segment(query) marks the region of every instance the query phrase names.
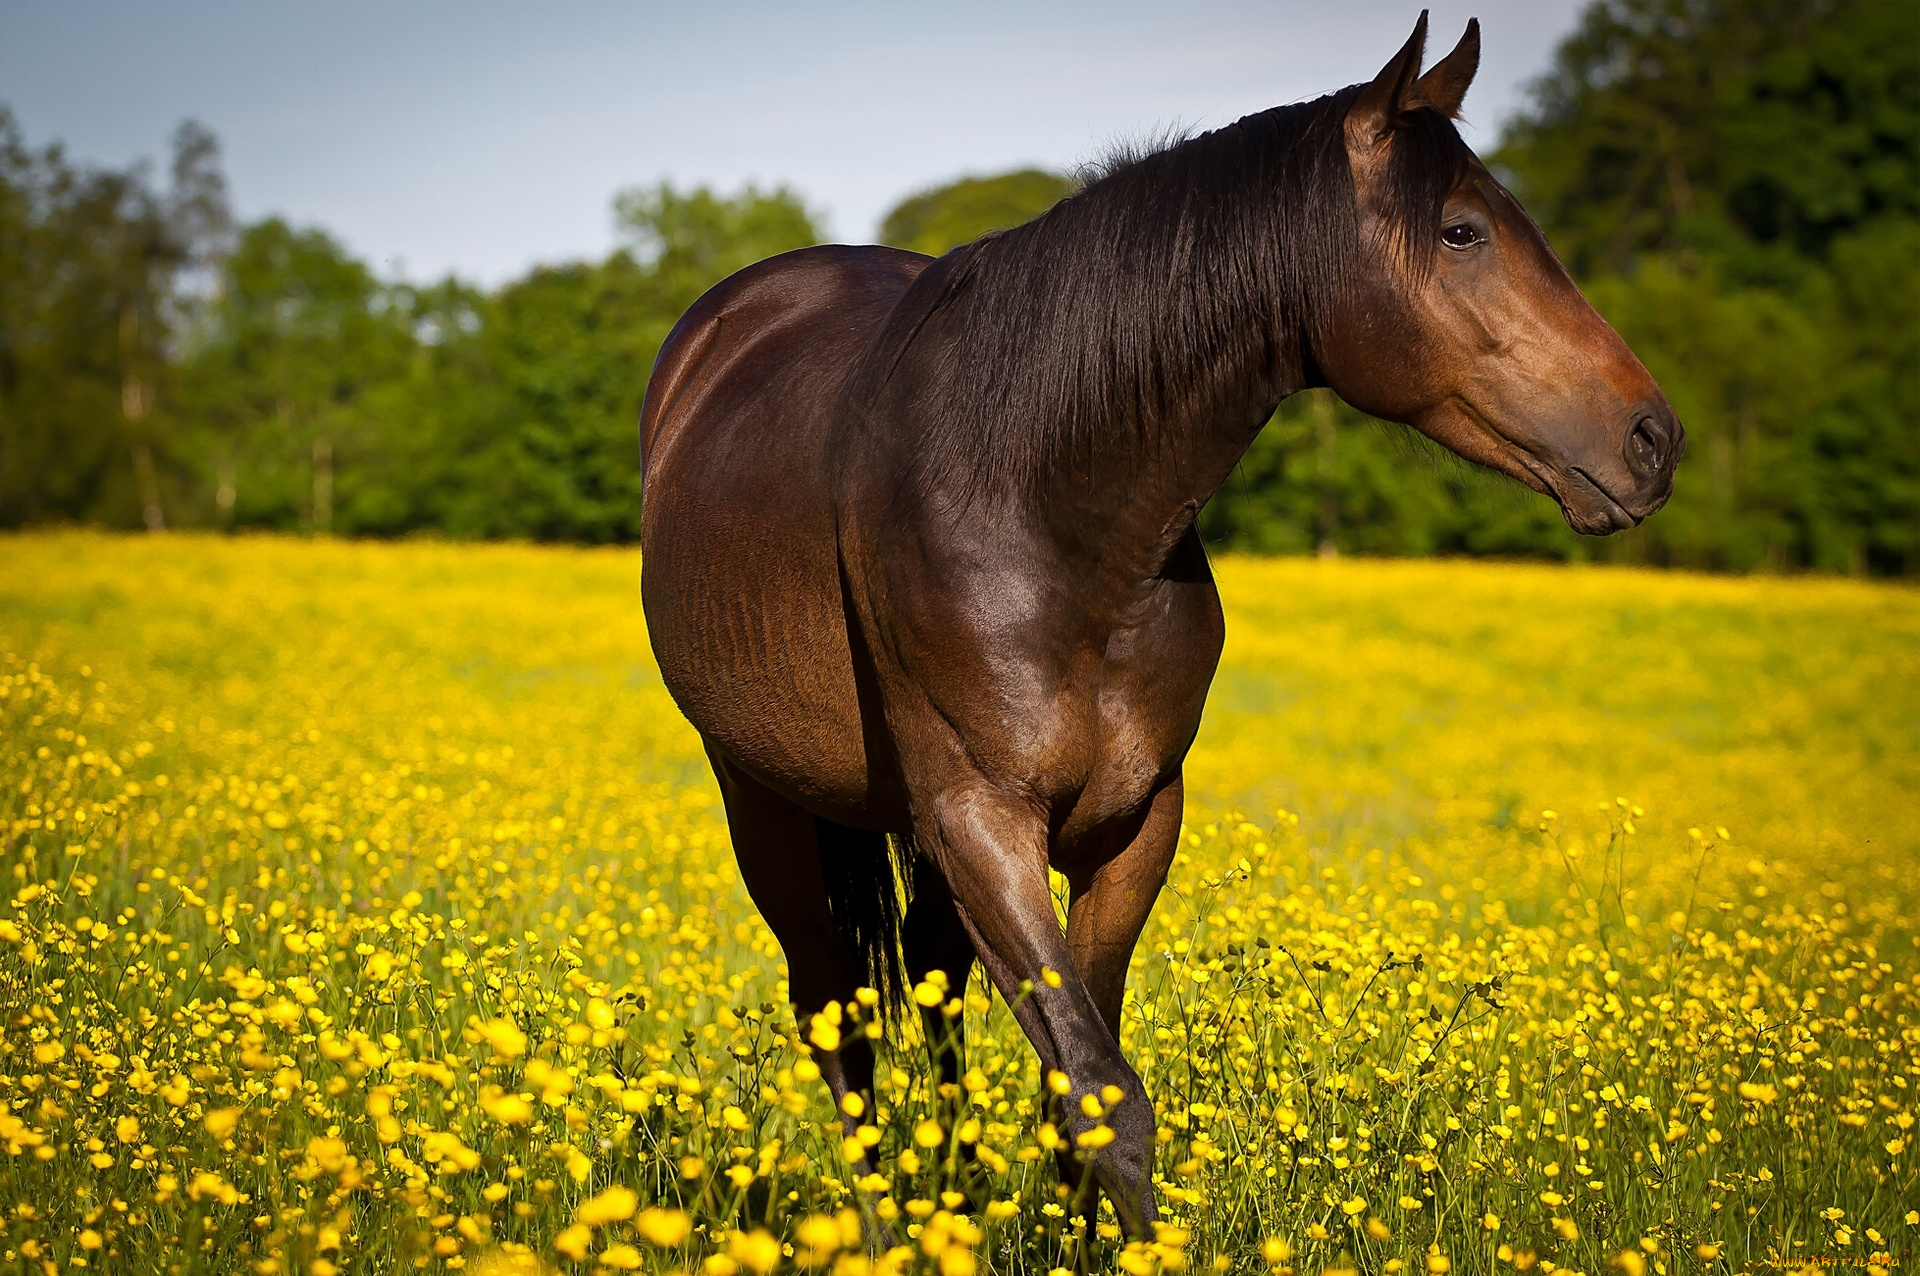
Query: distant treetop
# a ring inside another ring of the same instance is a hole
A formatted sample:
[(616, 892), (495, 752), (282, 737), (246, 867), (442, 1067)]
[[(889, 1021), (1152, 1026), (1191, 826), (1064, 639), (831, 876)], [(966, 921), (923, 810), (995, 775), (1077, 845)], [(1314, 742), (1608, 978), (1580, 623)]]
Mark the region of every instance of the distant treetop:
[(1039, 216), (1076, 189), (1076, 183), (1067, 176), (1030, 168), (994, 176), (965, 178), (909, 196), (888, 213), (879, 230), (881, 243), (937, 256), (991, 232), (1016, 226)]
[(1625, 268), (1641, 253), (1687, 250), (1722, 259), (1748, 278), (1793, 273), (1805, 260), (1825, 260), (1834, 241), (1885, 218), (1910, 221), (1920, 216), (1920, 4), (1848, 0), (1754, 3), (1743, 0), (1601, 0), (1585, 10), (1578, 28), (1561, 46), (1552, 69), (1531, 87), (1532, 107), (1510, 122), (1495, 161), (1578, 277)]

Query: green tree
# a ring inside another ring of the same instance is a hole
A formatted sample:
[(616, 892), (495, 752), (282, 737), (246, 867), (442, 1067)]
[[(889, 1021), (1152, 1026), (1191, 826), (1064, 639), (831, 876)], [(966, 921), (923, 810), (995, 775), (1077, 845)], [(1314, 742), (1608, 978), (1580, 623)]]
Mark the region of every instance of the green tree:
[(394, 432), (369, 409), (373, 391), (405, 369), (413, 341), (405, 305), (321, 229), (296, 229), (277, 217), (247, 227), (222, 265), (221, 285), (183, 367), (186, 403), (194, 421), (200, 459), (210, 473), (216, 521), (229, 524), (335, 531), (337, 477), (389, 448)]
[(1725, 260), (1756, 281), (1802, 278), (1802, 260), (1822, 260), (1833, 242), (1881, 218), (1920, 218), (1920, 5), (1862, 0), (1818, 0), (1757, 4), (1734, 0), (1603, 0), (1588, 7), (1577, 30), (1559, 48), (1552, 71), (1532, 86), (1533, 107), (1513, 120), (1493, 158), (1579, 277), (1628, 270), (1643, 253), (1688, 251)]
[(820, 242), (818, 227), (800, 199), (785, 188), (764, 192), (750, 185), (731, 197), (702, 188), (683, 193), (663, 184), (622, 193), (615, 201), (617, 223), (630, 243), (602, 262), (542, 268), (500, 290), (486, 305), (475, 351), (493, 384), (488, 401), (450, 437), (450, 471), (436, 499), (436, 524), (457, 535), (506, 536), (603, 542), (635, 539), (639, 535), (641, 490), (637, 448), (638, 413), (653, 361), (675, 321), (702, 293), (733, 272), (766, 257)]
[(0, 526), (67, 518), (159, 529), (166, 525), (166, 507), (188, 475), (173, 450), (172, 351), (180, 279), (223, 216), (223, 193), (204, 130), (185, 124), (175, 136), (175, 189), (171, 197), (155, 189), (143, 165), (120, 171), (76, 167), (56, 144), (35, 152), (25, 145), (13, 115), (0, 105)]
[(911, 195), (886, 214), (878, 236), (883, 244), (937, 256), (989, 233), (1013, 227), (1039, 216), (1076, 189), (1074, 181), (1058, 174), (1030, 168), (993, 176), (968, 177)]

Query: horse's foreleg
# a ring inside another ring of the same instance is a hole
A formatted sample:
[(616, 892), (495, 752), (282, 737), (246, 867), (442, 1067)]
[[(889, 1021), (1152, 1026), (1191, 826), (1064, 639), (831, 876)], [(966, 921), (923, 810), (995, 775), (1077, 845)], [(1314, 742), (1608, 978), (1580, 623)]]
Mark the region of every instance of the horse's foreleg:
[[(948, 881), (961, 918), (990, 977), (1011, 1006), (1046, 1069), (1063, 1073), (1067, 1079), (1065, 1136), (1081, 1149), (1099, 1184), (1113, 1202), (1122, 1225), (1135, 1236), (1144, 1236), (1157, 1213), (1151, 1182), (1153, 1115), (1141, 1082), (1124, 1057), (1073, 957), (1055, 915), (1047, 877), (1047, 827), (1039, 813), (1023, 802), (982, 786), (938, 797), (917, 835)], [(1095, 1104), (1102, 1116), (1091, 1116), (1086, 1108)]]
[[(807, 1037), (809, 1020), (829, 1002), (851, 1001), (864, 978), (860, 960), (831, 915), (814, 817), (709, 750), (725, 803), (731, 839), (746, 889), (781, 945), (789, 966), (789, 989), (802, 1041)], [(852, 1137), (863, 1122), (872, 1119), (873, 1046), (864, 1034), (848, 1031), (837, 1051), (817, 1050), (813, 1056), (831, 1092), (846, 1135)], [(859, 1117), (848, 1112), (847, 1095), (858, 1094)], [(863, 1168), (872, 1170), (870, 1155)]]

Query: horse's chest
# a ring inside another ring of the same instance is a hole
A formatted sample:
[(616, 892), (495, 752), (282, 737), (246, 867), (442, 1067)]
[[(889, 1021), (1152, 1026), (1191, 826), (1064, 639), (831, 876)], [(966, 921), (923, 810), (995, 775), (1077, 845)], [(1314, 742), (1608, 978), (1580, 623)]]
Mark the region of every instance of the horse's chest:
[(1087, 707), (1090, 730), (1087, 773), (1060, 826), (1066, 842), (1095, 835), (1111, 824), (1132, 820), (1157, 790), (1178, 773), (1197, 730), (1224, 634), (1210, 584), (1204, 592), (1184, 599), (1153, 625), (1114, 635)]

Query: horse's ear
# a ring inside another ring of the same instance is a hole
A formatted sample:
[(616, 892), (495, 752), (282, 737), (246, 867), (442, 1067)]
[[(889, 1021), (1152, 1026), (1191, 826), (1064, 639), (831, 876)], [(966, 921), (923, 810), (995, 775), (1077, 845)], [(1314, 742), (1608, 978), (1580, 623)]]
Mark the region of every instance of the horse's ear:
[(1349, 138), (1371, 142), (1392, 129), (1400, 116), (1414, 101), (1428, 27), (1428, 12), (1423, 10), (1411, 36), (1403, 47), (1362, 91), (1347, 115)]
[(1415, 96), (1451, 118), (1458, 118), (1464, 97), (1477, 71), (1481, 45), (1478, 18), (1470, 18), (1462, 38), (1454, 50), (1420, 77), (1415, 88)]

